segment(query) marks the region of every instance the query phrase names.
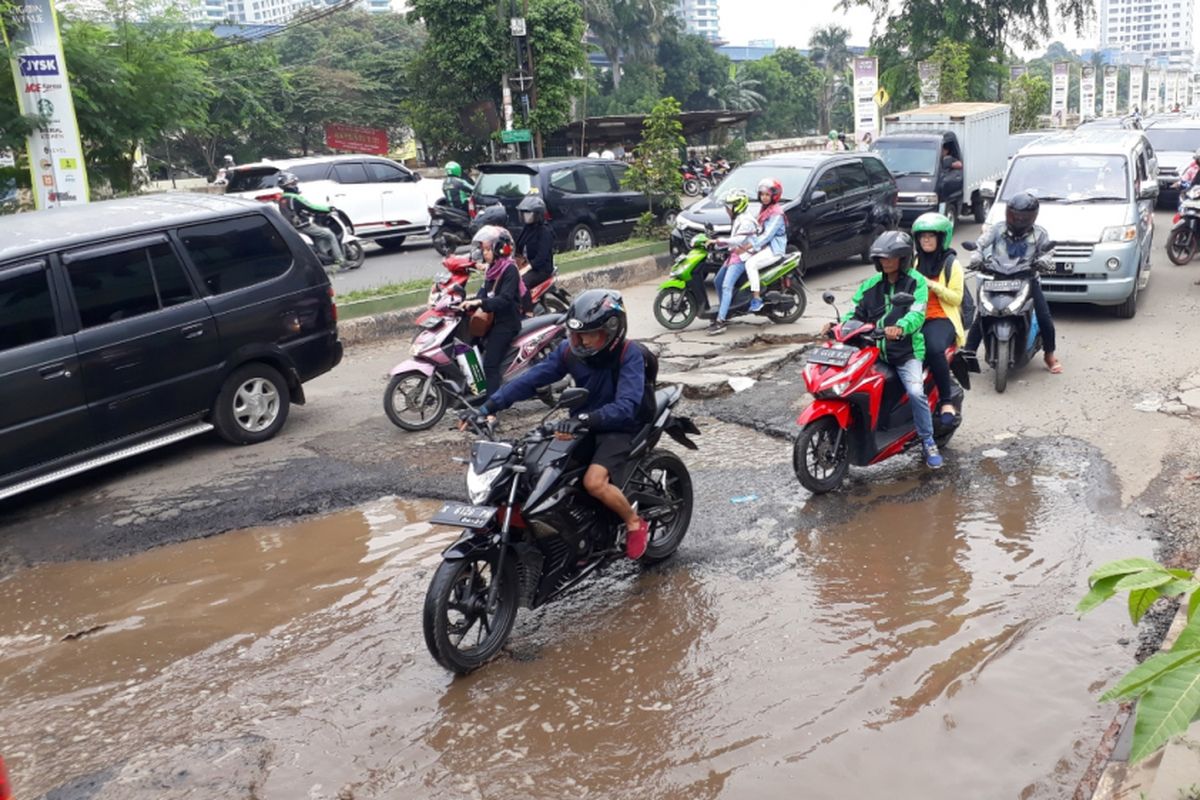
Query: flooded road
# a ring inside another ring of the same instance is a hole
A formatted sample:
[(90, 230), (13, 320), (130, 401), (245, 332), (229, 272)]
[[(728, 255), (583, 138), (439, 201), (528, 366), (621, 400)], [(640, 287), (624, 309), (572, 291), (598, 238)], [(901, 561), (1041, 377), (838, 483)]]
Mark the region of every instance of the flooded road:
[(623, 563), (570, 599), (519, 616), (507, 654), (466, 679), (451, 679), (426, 653), (420, 629), (421, 601), (439, 552), (457, 534), (422, 522), (436, 504), (389, 499), (286, 528), (249, 530), (157, 549), (117, 561), (43, 565), (18, 571), (0, 585), (0, 694), (3, 710), (0, 745), (21, 797), (84, 798), (571, 798), (980, 797), (1047, 798), (1070, 795), (1113, 711), (1094, 702), (1100, 688), (1130, 666), (1132, 649), (1116, 643), (1133, 629), (1115, 603), (1079, 622), (1071, 612), (1092, 566), (1114, 557), (1147, 554), (1151, 548), (1116, 502), (1108, 468), (1090, 449), (1067, 440), (1044, 443), (959, 455), (960, 466), (930, 479), (905, 469), (881, 471), (843, 494), (809, 499), (791, 482), (744, 505), (748, 524), (729, 529), (730, 494), (705, 493), (677, 560), (647, 573)]

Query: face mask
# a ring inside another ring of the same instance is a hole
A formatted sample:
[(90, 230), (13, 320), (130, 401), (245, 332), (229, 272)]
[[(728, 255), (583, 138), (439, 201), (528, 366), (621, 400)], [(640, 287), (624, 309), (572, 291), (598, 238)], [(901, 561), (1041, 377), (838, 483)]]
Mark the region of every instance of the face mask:
[(1028, 244), (1024, 239), (1017, 241), (1009, 241), (1007, 244), (1007, 252), (1009, 257), (1017, 259), (1023, 258), (1027, 254)]

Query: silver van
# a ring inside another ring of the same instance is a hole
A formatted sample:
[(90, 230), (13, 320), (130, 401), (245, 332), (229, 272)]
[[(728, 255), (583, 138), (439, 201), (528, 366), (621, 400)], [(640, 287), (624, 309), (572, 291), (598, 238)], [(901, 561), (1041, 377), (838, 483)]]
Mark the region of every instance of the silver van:
[(1154, 221), (1153, 214), (1158, 192), (1157, 160), (1152, 146), (1141, 131), (1095, 128), (1048, 136), (1024, 147), (1010, 162), (996, 202), (984, 226), (1003, 225), (1008, 198), (1028, 190), (1042, 201), (1038, 222), (1058, 245), (1054, 254), (1056, 271), (1042, 278), (1044, 293), (1051, 302), (1080, 302), (1114, 306), (1118, 317), (1129, 318), (1135, 316), (1137, 295), (1149, 282)]

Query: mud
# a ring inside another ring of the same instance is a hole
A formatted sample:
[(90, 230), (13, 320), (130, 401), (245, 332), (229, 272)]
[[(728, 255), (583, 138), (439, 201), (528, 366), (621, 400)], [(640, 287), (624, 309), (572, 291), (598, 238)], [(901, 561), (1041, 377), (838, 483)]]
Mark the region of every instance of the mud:
[[(740, 447), (762, 457), (736, 469), (716, 458), (695, 461), (700, 493), (691, 531), (675, 561), (649, 572), (621, 563), (573, 597), (520, 617), (506, 653), (473, 676), (455, 680), (434, 665), (421, 641), (421, 601), (440, 549), (456, 534), (421, 522), (436, 504), (389, 499), (283, 528), (261, 528), (165, 547), (115, 561), (47, 564), (18, 570), (0, 585), (0, 690), (5, 710), (0, 745), (22, 798), (466, 798), (899, 796), (1051, 798), (1070, 794), (1113, 711), (1094, 699), (1129, 663), (1133, 647), (1114, 644), (1129, 632), (1121, 607), (1102, 608), (1081, 622), (1071, 612), (1088, 570), (1107, 559), (1150, 551), (1141, 516), (1120, 510), (1111, 471), (1093, 450), (1070, 439), (963, 454), (943, 474), (915, 476), (908, 463), (858, 472), (845, 493), (810, 499), (793, 482), (781, 442), (742, 431)], [(735, 430), (712, 424), (714, 439)]]

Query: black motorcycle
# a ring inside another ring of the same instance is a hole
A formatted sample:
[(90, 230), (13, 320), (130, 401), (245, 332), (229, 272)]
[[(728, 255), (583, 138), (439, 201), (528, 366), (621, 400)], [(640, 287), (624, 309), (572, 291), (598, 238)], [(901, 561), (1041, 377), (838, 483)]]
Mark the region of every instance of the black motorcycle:
[[(312, 222), (331, 231), (336, 237), (342, 249), (344, 258), (344, 269), (350, 270), (360, 268), (366, 259), (362, 241), (355, 235), (353, 226), (346, 214), (338, 208), (331, 207), (328, 213), (317, 213), (312, 215)], [(307, 233), (307, 226), (296, 228), (304, 237), (323, 265), (330, 266), (335, 263), (332, 255), (323, 251)]]
[[(447, 503), (430, 522), (464, 528), (461, 538), (443, 552), (443, 560), (428, 587), (422, 622), (427, 647), (440, 665), (463, 675), (483, 665), (501, 649), (511, 632), (519, 606), (535, 609), (557, 598), (614, 559), (624, 558), (622, 522), (588, 494), (581, 484), (588, 462), (575, 456), (580, 439), (559, 439), (547, 421), (557, 408), (578, 408), (589, 395), (585, 388), (569, 388), (533, 431), (516, 441), (497, 441), (491, 426), (473, 428), (483, 439), (473, 444), (467, 474), (469, 504)], [(610, 476), (650, 524), (650, 539), (641, 564), (653, 564), (669, 558), (677, 550), (689, 526), (693, 503), (691, 476), (681, 459), (670, 451), (655, 449), (663, 433), (691, 450), (697, 448), (687, 435), (700, 433), (691, 419), (670, 413), (682, 395), (680, 386), (655, 392), (656, 418), (635, 435), (633, 451), (620, 473)]]
[(471, 228), (471, 219), (467, 210), (454, 207), (448, 204), (445, 198), (441, 198), (430, 209), (430, 234), (434, 248), (440, 255), (445, 256), (455, 252), (457, 248), (470, 242), (473, 235)]
[(1186, 265), (1192, 260), (1200, 246), (1200, 186), (1194, 186), (1187, 189), (1181, 198), (1178, 211), (1174, 218), (1174, 225), (1167, 241), (1167, 257), (1176, 265)]

